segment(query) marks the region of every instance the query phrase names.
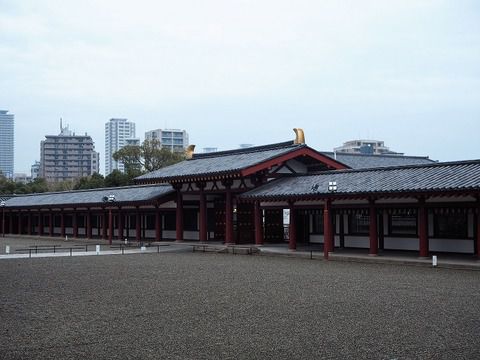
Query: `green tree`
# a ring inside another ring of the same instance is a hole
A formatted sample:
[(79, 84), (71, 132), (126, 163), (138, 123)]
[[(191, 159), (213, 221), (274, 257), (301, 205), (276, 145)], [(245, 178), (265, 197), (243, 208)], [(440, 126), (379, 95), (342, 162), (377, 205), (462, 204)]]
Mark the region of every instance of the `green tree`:
[(14, 194), (16, 190), (16, 186), (15, 182), (11, 180), (6, 178), (4, 175), (0, 174), (0, 194)]
[(90, 176), (80, 178), (75, 185), (74, 189), (76, 190), (81, 189), (88, 189), (101, 188), (105, 186), (105, 179), (103, 175), (96, 173), (95, 173)]
[(112, 187), (125, 186), (129, 185), (133, 183), (133, 178), (132, 178), (127, 174), (125, 174), (120, 171), (116, 169), (109, 174), (109, 175), (105, 177), (105, 187)]
[(64, 180), (66, 181), (55, 182), (49, 183), (49, 191), (69, 191), (74, 189), (75, 183), (73, 180)]
[(28, 194), (29, 193), (41, 193), (49, 191), (48, 184), (44, 178), (37, 177), (31, 182), (26, 184)]
[(155, 139), (151, 140), (146, 140), (139, 146), (126, 146), (114, 153), (113, 157), (116, 161), (120, 161), (124, 164), (126, 173), (132, 176), (138, 176), (145, 172), (150, 172), (179, 162), (185, 159), (183, 154), (172, 152), (169, 150), (161, 147), (161, 144), (158, 140)]

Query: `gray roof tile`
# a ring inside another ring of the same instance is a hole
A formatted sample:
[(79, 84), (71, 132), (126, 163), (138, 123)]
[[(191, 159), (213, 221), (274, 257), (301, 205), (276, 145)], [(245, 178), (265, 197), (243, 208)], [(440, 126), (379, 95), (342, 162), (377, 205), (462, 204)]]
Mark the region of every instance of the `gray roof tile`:
[(296, 196), (331, 195), (328, 190), (328, 184), (332, 181), (337, 183), (337, 195), (385, 193), (412, 192), (447, 191), (469, 190), (480, 191), (480, 160), (446, 163), (438, 163), (427, 165), (417, 165), (398, 167), (356, 170), (344, 170), (328, 171), (316, 174), (284, 178), (270, 182), (260, 187), (243, 194), (241, 197), (246, 199), (263, 198), (284, 198)]
[(344, 164), (353, 169), (377, 168), (382, 167), (401, 166), (412, 165), (431, 164), (436, 162), (427, 157), (396, 155), (371, 155), (355, 154), (337, 153), (336, 155), (332, 152), (321, 152), (321, 153), (334, 159)]
[(170, 179), (182, 177), (190, 177), (230, 173), (239, 171), (279, 156), (289, 153), (302, 147), (306, 147), (306, 145), (301, 145), (295, 144), (291, 141), (282, 143), (236, 150), (202, 154), (195, 154), (193, 158), (149, 173), (136, 178), (136, 180), (140, 182), (153, 179), (167, 181)]
[(119, 203), (138, 202), (152, 200), (169, 194), (174, 191), (170, 185), (158, 184), (159, 185), (136, 186), (109, 188), (104, 188), (85, 190), (33, 194), (14, 197), (6, 200), (6, 208), (13, 207), (29, 207), (70, 205), (73, 204), (81, 206), (84, 205), (103, 204), (103, 197), (110, 195), (115, 195), (115, 203)]

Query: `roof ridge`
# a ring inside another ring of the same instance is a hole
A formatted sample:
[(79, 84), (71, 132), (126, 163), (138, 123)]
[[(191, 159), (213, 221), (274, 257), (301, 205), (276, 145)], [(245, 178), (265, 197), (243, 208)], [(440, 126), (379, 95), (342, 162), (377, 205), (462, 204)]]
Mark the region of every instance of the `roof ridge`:
[(246, 148), (229, 150), (206, 153), (194, 154), (191, 160), (216, 157), (225, 156), (236, 154), (252, 153), (277, 149), (285, 147), (305, 145), (306, 144), (294, 144), (294, 140), (284, 142), (258, 146)]
[(50, 195), (58, 194), (73, 193), (79, 193), (106, 190), (104, 191), (115, 190), (120, 190), (132, 188), (152, 187), (157, 186), (171, 186), (170, 184), (162, 183), (157, 184), (149, 184), (131, 185), (105, 188), (105, 187), (86, 189), (76, 189), (59, 191), (43, 192), (36, 193), (20, 194), (13, 194), (9, 196), (14, 197), (25, 197), (29, 196)]
[(328, 174), (343, 173), (358, 173), (363, 172), (382, 171), (399, 170), (413, 168), (421, 168), (440, 167), (458, 165), (476, 164), (480, 164), (480, 159), (476, 159), (472, 160), (464, 160), (444, 162), (435, 162), (428, 164), (420, 164), (400, 165), (394, 166), (374, 167), (359, 169), (346, 169), (334, 170), (322, 171), (311, 174), (299, 174), (302, 176), (311, 176)]

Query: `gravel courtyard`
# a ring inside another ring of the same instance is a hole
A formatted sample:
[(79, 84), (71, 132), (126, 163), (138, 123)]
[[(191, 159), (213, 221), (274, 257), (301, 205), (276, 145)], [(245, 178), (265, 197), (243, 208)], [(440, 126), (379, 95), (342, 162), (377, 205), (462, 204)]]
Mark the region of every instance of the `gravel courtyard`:
[(6, 260), (0, 261), (0, 359), (352, 359), (471, 359), (480, 357), (480, 272), (422, 268), (403, 266), (315, 261), (292, 258), (193, 253), (152, 254)]

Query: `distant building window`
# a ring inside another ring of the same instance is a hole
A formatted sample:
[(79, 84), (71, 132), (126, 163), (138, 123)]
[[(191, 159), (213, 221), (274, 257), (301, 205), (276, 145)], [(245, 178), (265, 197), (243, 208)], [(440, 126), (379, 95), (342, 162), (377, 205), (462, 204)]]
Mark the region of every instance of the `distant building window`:
[(369, 233), (369, 229), (370, 217), (369, 215), (357, 214), (353, 214), (349, 216), (349, 233), (353, 235), (368, 235)]
[(390, 235), (394, 235), (401, 236), (411, 235), (416, 236), (417, 234), (417, 216), (413, 215), (390, 215)]
[(435, 214), (434, 219), (434, 237), (439, 238), (462, 238), (464, 239), (468, 237), (468, 219), (466, 214)]

